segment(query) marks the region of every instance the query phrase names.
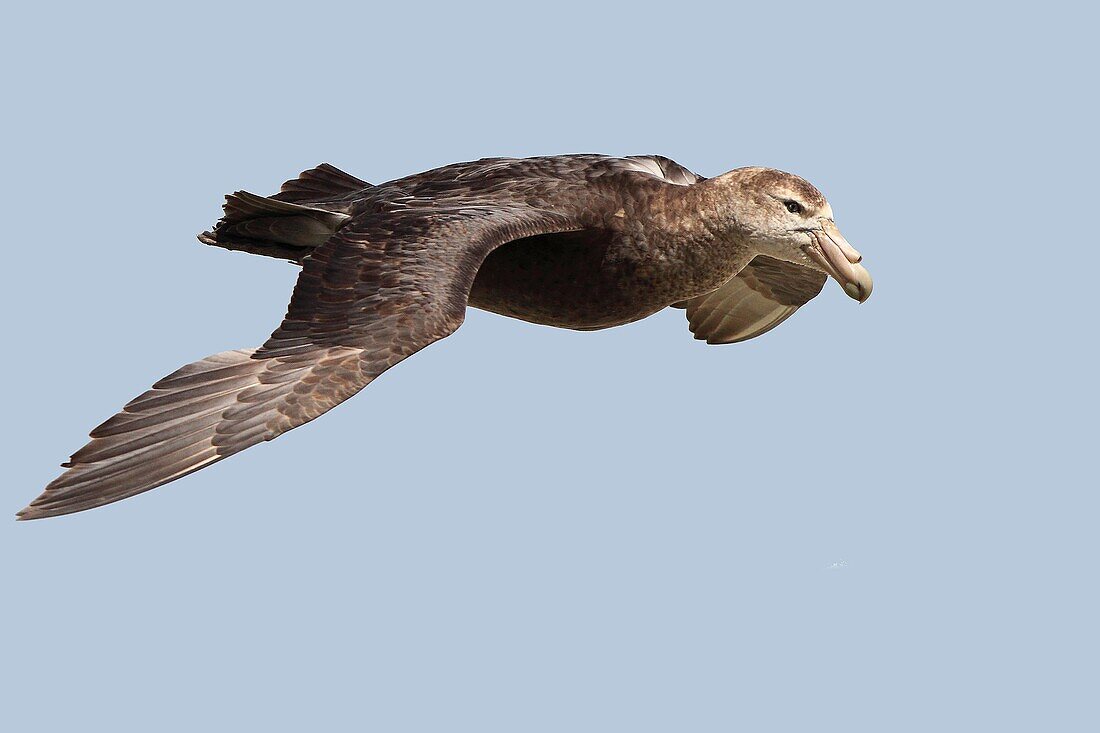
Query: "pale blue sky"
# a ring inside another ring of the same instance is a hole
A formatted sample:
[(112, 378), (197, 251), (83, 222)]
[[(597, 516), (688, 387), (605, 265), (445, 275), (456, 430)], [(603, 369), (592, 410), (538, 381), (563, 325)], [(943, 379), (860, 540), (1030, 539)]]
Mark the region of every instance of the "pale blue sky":
[(280, 320), (297, 271), (287, 264), (200, 246), (193, 236), (217, 219), (223, 194), (240, 188), (265, 193), (323, 160), (373, 182), (478, 156), (584, 152), (665, 154), (707, 176), (752, 163), (795, 171), (821, 187), (877, 282), (873, 298), (859, 306), (834, 285), (780, 328), (746, 344), (710, 348), (692, 340), (679, 310), (599, 334), (552, 330), (473, 311), (459, 333), (412, 358), (320, 421), (171, 485), (101, 510), (36, 523), (0, 522), (2, 580), (0, 698), (5, 730), (503, 732), (1097, 730), (1098, 646), (1095, 345), (1096, 155), (1094, 11), (1049, 2), (1032, 11), (918, 4), (908, 10), (799, 3), (741, 8), (678, 2), (656, 11), (620, 3), (383, 8), (199, 2), (157, 8), (28, 4), (6, 12), (0, 56), (5, 69), (4, 164), (5, 461), (2, 502), (9, 517), (40, 491), (93, 426), (165, 373), (208, 353), (259, 344)]

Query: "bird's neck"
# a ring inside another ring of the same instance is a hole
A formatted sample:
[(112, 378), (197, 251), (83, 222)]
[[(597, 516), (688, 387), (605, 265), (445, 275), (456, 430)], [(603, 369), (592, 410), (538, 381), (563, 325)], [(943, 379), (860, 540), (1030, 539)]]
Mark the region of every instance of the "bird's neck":
[(678, 262), (696, 294), (708, 292), (720, 286), (738, 273), (758, 254), (748, 234), (738, 225), (729, 205), (729, 197), (711, 179), (688, 186), (669, 185), (664, 187), (659, 205), (652, 207), (655, 241), (651, 243), (657, 249)]

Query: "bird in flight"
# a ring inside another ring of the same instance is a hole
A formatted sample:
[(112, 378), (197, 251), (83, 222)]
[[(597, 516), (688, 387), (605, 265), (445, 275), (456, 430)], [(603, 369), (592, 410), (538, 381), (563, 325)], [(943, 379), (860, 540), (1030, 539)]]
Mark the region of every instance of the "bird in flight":
[(325, 163), (284, 184), (279, 193), (266, 197), (240, 191), (227, 196), (222, 220), (198, 238), (205, 244), (288, 260), (302, 267), (283, 322), (260, 347), (217, 353), (175, 370), (91, 432), (91, 441), (73, 455), (62, 473), (18, 517), (36, 519), (83, 511), (148, 491), (310, 421), (358, 392), (387, 369), (459, 328), (468, 305), (531, 322), (572, 329), (595, 330), (637, 321), (669, 306), (685, 309), (691, 333), (711, 344), (734, 343), (767, 333), (819, 293), (830, 275), (851, 298), (864, 302), (873, 285), (859, 255), (838, 232), (830, 206), (816, 188), (798, 176), (768, 168), (741, 168), (707, 179), (662, 156), (617, 157), (585, 154), (514, 159), (494, 158), (450, 165), (374, 186)]

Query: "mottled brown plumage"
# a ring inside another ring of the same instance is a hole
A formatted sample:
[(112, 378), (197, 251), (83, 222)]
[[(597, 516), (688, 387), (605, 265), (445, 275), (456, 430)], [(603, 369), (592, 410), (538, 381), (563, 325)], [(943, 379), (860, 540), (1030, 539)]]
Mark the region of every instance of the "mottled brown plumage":
[(19, 515), (25, 520), (86, 510), (151, 489), (309, 421), (356, 393), (390, 366), (459, 328), (468, 305), (526, 320), (573, 329), (599, 329), (637, 320), (670, 305), (686, 308), (692, 333), (715, 344), (748, 339), (774, 327), (819, 292), (829, 272), (861, 301), (870, 293), (870, 282), (856, 254), (838, 234), (822, 194), (800, 178), (770, 169), (741, 169), (707, 180), (660, 156), (572, 155), (522, 159), (489, 159), (452, 165), (374, 186), (325, 164), (303, 173), (269, 198), (242, 192), (228, 195), (222, 220), (199, 240), (216, 246), (287, 259), (303, 266), (284, 321), (261, 347), (211, 355), (164, 378), (91, 433), (92, 440), (65, 465), (68, 469)]

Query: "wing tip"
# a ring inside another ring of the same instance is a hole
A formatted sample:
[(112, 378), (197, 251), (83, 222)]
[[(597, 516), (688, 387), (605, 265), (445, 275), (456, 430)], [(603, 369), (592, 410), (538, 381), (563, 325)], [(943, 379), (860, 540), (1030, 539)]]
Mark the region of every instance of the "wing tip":
[(48, 488), (25, 507), (16, 513), (16, 521), (28, 521), (70, 514), (82, 510), (80, 503), (71, 501)]
[(16, 513), (16, 521), (27, 521), (44, 518), (51, 516), (51, 513), (47, 510), (35, 506), (35, 501), (28, 505)]
[(689, 331), (695, 341), (704, 341), (709, 344), (710, 342), (708, 333), (694, 326), (689, 323)]

